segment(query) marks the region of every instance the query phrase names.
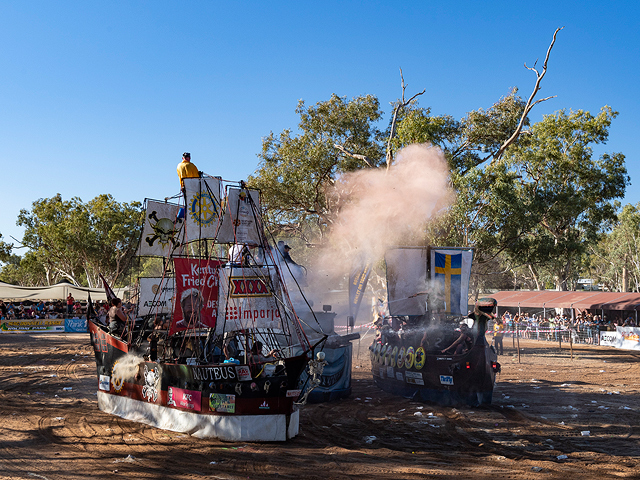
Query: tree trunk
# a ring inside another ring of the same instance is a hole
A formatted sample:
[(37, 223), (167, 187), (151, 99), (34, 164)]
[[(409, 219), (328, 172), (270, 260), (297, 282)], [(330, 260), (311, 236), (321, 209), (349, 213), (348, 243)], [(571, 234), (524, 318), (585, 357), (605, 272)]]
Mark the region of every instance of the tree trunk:
[(528, 264), (528, 266), (533, 278), (536, 285), (536, 290), (542, 290), (537, 273), (531, 264)]

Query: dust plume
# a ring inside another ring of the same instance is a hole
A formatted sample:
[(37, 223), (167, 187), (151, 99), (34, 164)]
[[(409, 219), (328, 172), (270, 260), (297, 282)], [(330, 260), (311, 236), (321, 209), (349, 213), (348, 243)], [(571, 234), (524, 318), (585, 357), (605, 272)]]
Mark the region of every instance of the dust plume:
[(116, 362), (113, 368), (112, 376), (115, 383), (120, 383), (123, 381), (131, 381), (142, 373), (141, 368), (145, 361), (142, 357), (131, 354), (127, 354)]
[(339, 211), (338, 219), (333, 226), (327, 242), (320, 252), (309, 272), (310, 293), (314, 291), (325, 291), (336, 286), (349, 273), (355, 260), (359, 258), (375, 262), (382, 259), (387, 248), (394, 245), (423, 245), (425, 226), (437, 213), (452, 202), (453, 194), (448, 184), (448, 168), (443, 153), (439, 148), (424, 144), (415, 144), (402, 149), (398, 154), (395, 162), (390, 169), (368, 169), (346, 174), (338, 180), (332, 198), (336, 199)]

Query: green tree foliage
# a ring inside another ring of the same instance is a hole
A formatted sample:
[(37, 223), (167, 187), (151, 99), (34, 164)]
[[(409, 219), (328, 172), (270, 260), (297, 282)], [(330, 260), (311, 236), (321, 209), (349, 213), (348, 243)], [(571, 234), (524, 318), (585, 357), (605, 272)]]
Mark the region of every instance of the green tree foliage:
[(552, 274), (557, 289), (566, 290), (571, 279), (576, 277), (584, 255), (605, 227), (616, 219), (616, 199), (623, 197), (629, 181), (623, 154), (604, 154), (594, 159), (592, 146), (606, 142), (611, 122), (617, 113), (605, 106), (597, 116), (584, 111), (569, 112), (561, 111), (554, 115), (545, 116), (542, 121), (533, 125), (529, 134), (505, 156), (505, 166), (515, 174), (510, 209), (504, 210), (509, 223), (519, 225), (512, 232), (523, 231), (508, 246), (508, 251), (514, 262), (521, 258), (526, 263), (545, 268)]
[(591, 255), (588, 270), (590, 278), (594, 278), (599, 284), (603, 284), (606, 289), (612, 291), (640, 291), (640, 203), (635, 205), (624, 205), (610, 233), (602, 235), (599, 242), (590, 246)]
[(393, 143), (396, 150), (413, 143), (429, 143), (442, 148), (451, 169), (455, 187), (455, 180), (462, 177), (472, 169), (478, 167), (496, 155), (500, 147), (511, 135), (516, 128), (524, 110), (525, 102), (517, 94), (517, 89), (513, 89), (508, 95), (502, 98), (487, 110), (481, 109), (469, 112), (463, 119), (457, 120), (448, 115), (432, 116), (429, 108), (410, 107), (401, 119)]
[(109, 195), (101, 195), (85, 204), (77, 197), (65, 202), (59, 194), (54, 197), (35, 201), (30, 211), (21, 210), (17, 224), (26, 227), (22, 243), (30, 249), (29, 255), (43, 268), (44, 274), (36, 283), (49, 285), (65, 277), (75, 285), (85, 284), (91, 287), (99, 285), (98, 274), (102, 273), (113, 285), (123, 280), (130, 266), (141, 231), (143, 214), (140, 202), (118, 203)]
[(295, 134), (289, 129), (277, 135), (272, 132), (263, 141), (260, 165), (254, 176), (249, 178), (249, 185), (262, 191), (264, 205), (268, 213), (268, 220), (277, 233), (299, 236), (309, 242), (315, 234), (322, 236), (332, 221), (335, 210), (335, 204), (329, 193), (329, 187), (341, 173), (363, 168), (376, 168), (384, 162), (381, 132), (374, 125), (382, 116), (377, 98), (369, 95), (348, 100), (333, 94), (330, 100), (307, 107), (303, 101), (299, 102), (296, 113), (300, 115), (299, 133)]
[(11, 255), (6, 259), (6, 263), (0, 269), (0, 281), (16, 285), (29, 286), (39, 286), (44, 285), (43, 281), (46, 277), (46, 273), (43, 266), (36, 256), (33, 252), (28, 252), (23, 256)]
[[(420, 108), (415, 100), (399, 111), (392, 147), (395, 151), (411, 143), (430, 143), (441, 148), (449, 164), (451, 184), (458, 198), (434, 224), (427, 227), (426, 236), (432, 242), (461, 246), (473, 246), (488, 283), (490, 275), (510, 273), (516, 285), (523, 282), (543, 288), (550, 277), (557, 288), (566, 289), (581, 267), (587, 247), (595, 242), (603, 228), (615, 219), (615, 200), (623, 197), (628, 180), (623, 154), (617, 153), (593, 157), (593, 146), (606, 142), (611, 123), (617, 114), (606, 106), (597, 116), (583, 111), (571, 112), (561, 111), (533, 125), (524, 118), (522, 134), (505, 151), (504, 144), (519, 126), (526, 105), (515, 89), (489, 108), (472, 111), (459, 121), (448, 115), (434, 116), (428, 108)], [(263, 141), (262, 163), (250, 183), (262, 190), (272, 221), (285, 233), (312, 242), (312, 236), (325, 232), (338, 212), (337, 203), (328, 193), (328, 187), (338, 180), (340, 173), (361, 168), (378, 168), (385, 165), (383, 156), (386, 132), (378, 131), (374, 125), (381, 115), (376, 98), (369, 96), (348, 100), (335, 96), (308, 109), (301, 101), (297, 111), (301, 118), (299, 136), (286, 129), (279, 137), (272, 134)]]
[(0, 234), (0, 261), (3, 262), (8, 262), (11, 256), (13, 245), (5, 242), (2, 239), (2, 234)]

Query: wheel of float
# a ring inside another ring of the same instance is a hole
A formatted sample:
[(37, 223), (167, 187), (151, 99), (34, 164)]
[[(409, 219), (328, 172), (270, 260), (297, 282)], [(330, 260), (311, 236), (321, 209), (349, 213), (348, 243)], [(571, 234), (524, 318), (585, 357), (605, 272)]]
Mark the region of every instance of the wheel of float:
[(402, 368), (404, 364), (405, 359), (405, 355), (406, 351), (405, 352), (405, 347), (403, 347), (399, 350), (397, 360), (397, 366), (398, 368)]
[(409, 347), (407, 350), (405, 357), (405, 368), (408, 369), (412, 368), (415, 356), (413, 347)]
[(415, 356), (414, 367), (418, 370), (422, 369), (425, 363), (426, 356), (425, 353), (424, 349), (421, 345), (416, 351)]
[(398, 347), (396, 346), (395, 345), (391, 353), (390, 360), (390, 365), (391, 367), (395, 367), (396, 366), (396, 362), (398, 351)]

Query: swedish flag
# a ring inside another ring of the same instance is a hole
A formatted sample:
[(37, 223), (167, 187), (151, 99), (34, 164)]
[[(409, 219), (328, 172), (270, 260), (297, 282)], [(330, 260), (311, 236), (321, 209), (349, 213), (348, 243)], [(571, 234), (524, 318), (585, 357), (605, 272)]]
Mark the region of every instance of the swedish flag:
[(435, 252), (435, 279), (440, 285), (440, 292), (443, 292), (445, 309), (446, 313), (461, 315), (461, 304), (462, 264), (462, 254), (448, 254)]

